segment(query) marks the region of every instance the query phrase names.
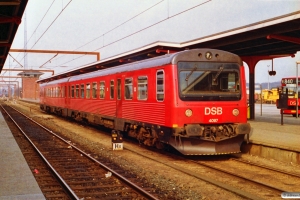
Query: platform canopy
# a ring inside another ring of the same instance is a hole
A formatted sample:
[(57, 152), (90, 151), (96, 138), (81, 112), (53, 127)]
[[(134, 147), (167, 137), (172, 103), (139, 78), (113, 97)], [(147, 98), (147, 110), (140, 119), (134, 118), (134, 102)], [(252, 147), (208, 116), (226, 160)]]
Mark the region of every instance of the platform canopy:
[(26, 7), (28, 0), (0, 0), (0, 73), (2, 69), (6, 59), (14, 38), (18, 28), (21, 22), (22, 16)]

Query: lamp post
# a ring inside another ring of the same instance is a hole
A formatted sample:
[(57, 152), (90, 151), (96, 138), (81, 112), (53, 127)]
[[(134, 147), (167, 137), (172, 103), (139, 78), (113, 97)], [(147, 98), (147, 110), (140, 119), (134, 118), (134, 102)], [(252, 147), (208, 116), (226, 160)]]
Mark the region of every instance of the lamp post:
[(269, 65), (267, 65), (268, 69), (268, 92), (269, 90)]
[(296, 64), (296, 118), (298, 118), (298, 99), (299, 101), (298, 97), (299, 99), (298, 94), (299, 96), (298, 87), (298, 64), (300, 64), (300, 61), (297, 61)]

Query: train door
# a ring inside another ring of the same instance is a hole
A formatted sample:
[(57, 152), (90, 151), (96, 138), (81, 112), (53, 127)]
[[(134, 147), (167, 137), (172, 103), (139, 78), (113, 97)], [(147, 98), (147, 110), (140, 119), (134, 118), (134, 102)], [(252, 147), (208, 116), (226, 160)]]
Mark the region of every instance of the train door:
[(62, 86), (64, 87), (64, 94), (65, 92), (64, 96), (65, 106), (67, 109), (69, 105), (69, 93), (70, 95), (69, 86), (67, 85)]
[(121, 78), (117, 78), (117, 93), (116, 108), (116, 118), (118, 119), (122, 118), (122, 92), (121, 87), (122, 89), (122, 83)]

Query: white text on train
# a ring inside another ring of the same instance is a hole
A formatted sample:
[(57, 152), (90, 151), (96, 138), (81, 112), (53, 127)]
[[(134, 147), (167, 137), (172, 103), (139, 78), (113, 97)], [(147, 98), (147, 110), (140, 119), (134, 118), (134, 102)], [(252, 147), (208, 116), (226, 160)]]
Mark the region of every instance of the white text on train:
[(205, 107), (205, 115), (222, 115), (222, 107), (210, 107), (212, 108), (208, 107)]

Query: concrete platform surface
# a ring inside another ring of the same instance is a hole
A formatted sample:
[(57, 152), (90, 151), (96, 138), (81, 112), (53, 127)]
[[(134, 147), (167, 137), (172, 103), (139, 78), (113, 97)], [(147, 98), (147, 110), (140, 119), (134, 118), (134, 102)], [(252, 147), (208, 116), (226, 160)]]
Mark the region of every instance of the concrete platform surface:
[(38, 185), (27, 163), (12, 134), (5, 121), (1, 112), (0, 113), (0, 152), (1, 156), (0, 163), (0, 200), (41, 200), (45, 199), (45, 198)]
[(255, 119), (247, 121), (251, 124), (252, 130), (250, 134), (250, 139), (249, 137), (251, 143), (267, 145), (268, 146), (280, 148), (293, 151), (300, 152), (300, 118), (296, 118), (291, 115), (283, 115), (283, 126), (281, 123), (281, 119), (280, 110), (276, 108), (275, 104), (265, 104), (261, 107), (262, 106), (256, 103), (255, 115)]

